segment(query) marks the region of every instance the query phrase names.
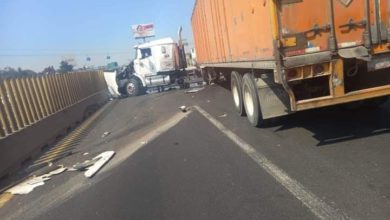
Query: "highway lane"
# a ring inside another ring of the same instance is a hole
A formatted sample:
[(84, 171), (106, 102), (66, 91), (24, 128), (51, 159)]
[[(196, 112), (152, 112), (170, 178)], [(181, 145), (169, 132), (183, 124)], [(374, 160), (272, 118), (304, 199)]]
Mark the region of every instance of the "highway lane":
[[(389, 103), (376, 110), (345, 111), (335, 107), (298, 113), (277, 121), (270, 127), (259, 129), (250, 127), (245, 119), (235, 114), (229, 91), (219, 86), (211, 86), (196, 94), (185, 94), (182, 90), (128, 99), (117, 100), (107, 112), (94, 124), (89, 133), (77, 146), (77, 153), (59, 162), (68, 166), (85, 158), (81, 153), (88, 152), (93, 155), (105, 150), (116, 150), (120, 154), (93, 179), (87, 180), (79, 173), (68, 173), (54, 178), (44, 186), (25, 196), (16, 196), (0, 210), (0, 218), (11, 219), (265, 219), (315, 219), (315, 213), (272, 175), (260, 166), (221, 131), (195, 110), (154, 140), (144, 139), (168, 120), (178, 114), (178, 107), (182, 105), (192, 106), (198, 105), (235, 135), (250, 145), (258, 153), (262, 155), (329, 207), (354, 219), (387, 219), (390, 214), (389, 141), (390, 120), (388, 116), (390, 111)], [(129, 145), (143, 142), (137, 151), (130, 153)], [(105, 131), (112, 132), (107, 138), (100, 138)]]

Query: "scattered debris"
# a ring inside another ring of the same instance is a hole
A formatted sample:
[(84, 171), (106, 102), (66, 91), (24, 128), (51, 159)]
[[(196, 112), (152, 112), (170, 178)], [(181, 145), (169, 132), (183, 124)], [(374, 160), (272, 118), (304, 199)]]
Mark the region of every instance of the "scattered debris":
[(225, 114), (218, 116), (220, 118), (224, 118), (228, 116), (229, 115), (225, 113)]
[[(54, 164), (53, 163), (49, 163), (48, 165), (36, 171), (31, 173), (32, 175), (37, 176), (41, 176), (52, 172), (60, 168), (58, 167), (60, 166), (54, 166)], [(61, 165), (60, 167), (62, 167)]]
[[(15, 195), (23, 195), (28, 194), (33, 191), (37, 187), (45, 185), (45, 182), (50, 180), (52, 176), (58, 175), (66, 171), (87, 171), (83, 174), (88, 178), (91, 178), (115, 155), (115, 151), (106, 151), (93, 158), (92, 160), (88, 160), (82, 163), (78, 163), (74, 165), (70, 168), (67, 168), (63, 166), (55, 166), (51, 163), (45, 171), (48, 173), (41, 175), (32, 177), (17, 185), (7, 190), (6, 192)], [(84, 155), (88, 155), (90, 153), (84, 153)]]
[(185, 112), (189, 111), (189, 108), (186, 106), (183, 106), (179, 107), (180, 110), (185, 113)]
[(102, 153), (91, 160), (96, 161), (93, 165), (87, 168), (87, 170), (84, 175), (88, 178), (90, 178), (92, 177), (115, 155), (115, 152), (113, 151), (109, 151)]
[(85, 176), (89, 178), (93, 177), (115, 154), (116, 153), (113, 151), (108, 151), (102, 153), (95, 157), (91, 160), (87, 160), (81, 163), (77, 163), (70, 168), (68, 168), (68, 171), (86, 171)]
[(197, 88), (191, 89), (186, 91), (186, 93), (197, 93), (203, 90), (204, 90), (204, 86), (203, 88)]
[(141, 143), (142, 145), (146, 145), (148, 143), (146, 141), (142, 141)]
[(207, 100), (207, 103), (211, 103), (211, 101), (209, 100)]
[(89, 155), (89, 153), (87, 152), (82, 155), (85, 156)]
[(95, 164), (97, 162), (95, 161), (88, 160), (81, 163), (76, 163), (76, 164), (71, 167), (73, 168), (69, 168), (68, 171), (83, 171), (87, 169), (89, 167)]
[(61, 167), (59, 167), (59, 168), (48, 173), (40, 176), (31, 178), (7, 190), (6, 192), (15, 195), (21, 195), (28, 194), (34, 190), (36, 188), (44, 185), (46, 181), (50, 180), (52, 176), (61, 174), (67, 170), (67, 168)]
[(112, 133), (107, 131), (106, 132), (105, 131), (101, 137), (104, 138), (110, 135)]

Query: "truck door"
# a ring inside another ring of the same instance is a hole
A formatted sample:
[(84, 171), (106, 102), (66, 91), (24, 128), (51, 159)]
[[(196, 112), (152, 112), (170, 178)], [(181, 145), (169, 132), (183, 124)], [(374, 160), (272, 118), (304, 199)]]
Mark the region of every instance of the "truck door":
[(369, 43), (370, 39), (368, 27), (368, 11), (367, 0), (335, 0), (333, 3), (334, 10), (335, 34), (336, 32), (337, 45), (340, 50), (347, 48), (355, 47), (360, 46), (364, 46), (369, 47)]
[(279, 11), (280, 31), (282, 40), (283, 53), (286, 57), (331, 50), (329, 42), (331, 38), (331, 17), (329, 1), (327, 0), (280, 0)]
[[(350, 57), (345, 58), (359, 58), (364, 52), (368, 57), (368, 54), (383, 52), (390, 50), (387, 46), (383, 46), (388, 43), (388, 30), (389, 18), (388, 14), (389, 4), (389, 0), (334, 0), (333, 6), (334, 8), (334, 17), (336, 37), (338, 43), (339, 53), (342, 57), (346, 57), (344, 53), (346, 50)], [(366, 51), (362, 51), (363, 45)], [(353, 48), (361, 48), (358, 50)]]
[(283, 52), (286, 57), (324, 51), (330, 51), (337, 52), (342, 57), (347, 58), (370, 59), (370, 54), (382, 53), (390, 51), (389, 42), (389, 27), (390, 0), (323, 0), (319, 1), (307, 0), (280, 0), (279, 13), (280, 31), (282, 35), (281, 39)]
[(137, 52), (137, 57), (134, 61), (134, 68), (137, 74), (145, 76), (152, 75), (156, 75), (156, 71), (152, 54), (152, 52), (151, 48), (139, 48)]

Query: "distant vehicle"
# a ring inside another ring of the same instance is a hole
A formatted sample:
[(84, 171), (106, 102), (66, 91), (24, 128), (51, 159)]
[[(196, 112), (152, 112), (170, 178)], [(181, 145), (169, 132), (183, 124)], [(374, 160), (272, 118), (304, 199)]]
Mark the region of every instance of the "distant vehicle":
[(157, 88), (159, 89), (176, 84), (184, 88), (188, 86), (185, 81), (186, 71), (185, 72), (186, 64), (184, 47), (181, 42), (177, 43), (171, 38), (164, 38), (135, 46), (135, 59), (125, 68), (118, 72), (117, 77), (118, 90), (122, 95), (129, 96), (136, 96), (144, 94), (149, 88)]
[(252, 126), (262, 126), (269, 119), (305, 110), (346, 103), (358, 102), (370, 106), (376, 106), (385, 102), (390, 94), (390, 10), (390, 2), (373, 0), (359, 1), (315, 1), (311, 0), (267, 1), (243, 1), (239, 0), (221, 1), (197, 0), (192, 15), (192, 21), (197, 61), (207, 81), (216, 80), (221, 76), (231, 79), (231, 89), (235, 107), (240, 115), (246, 115)]

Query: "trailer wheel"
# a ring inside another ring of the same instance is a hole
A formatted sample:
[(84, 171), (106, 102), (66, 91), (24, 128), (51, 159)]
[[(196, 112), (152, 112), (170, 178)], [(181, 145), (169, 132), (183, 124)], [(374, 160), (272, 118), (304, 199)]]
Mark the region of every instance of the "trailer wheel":
[(243, 83), (242, 76), (237, 72), (233, 71), (231, 74), (231, 90), (234, 103), (236, 109), (240, 116), (245, 116), (245, 110), (243, 102), (242, 87)]
[(243, 100), (248, 120), (252, 126), (257, 127), (264, 125), (264, 120), (262, 119), (259, 100), (258, 96), (257, 87), (254, 80), (253, 76), (250, 74), (245, 74), (243, 78), (243, 86), (242, 90), (243, 92)]
[(144, 89), (139, 80), (135, 78), (131, 78), (129, 82), (126, 85), (126, 92), (129, 97), (132, 97), (142, 95)]

